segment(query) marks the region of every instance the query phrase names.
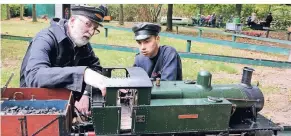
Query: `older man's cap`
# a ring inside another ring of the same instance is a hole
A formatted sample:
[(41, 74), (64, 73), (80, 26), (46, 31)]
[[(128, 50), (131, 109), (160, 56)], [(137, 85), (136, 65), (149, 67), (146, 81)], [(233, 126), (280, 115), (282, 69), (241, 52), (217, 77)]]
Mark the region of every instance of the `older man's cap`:
[(149, 23), (145, 22), (147, 23), (139, 23), (134, 26), (133, 26), (132, 30), (135, 34), (135, 40), (144, 40), (150, 37), (151, 36), (157, 36), (161, 30), (161, 27), (158, 25), (153, 23)]
[(72, 15), (81, 15), (86, 17), (90, 19), (90, 20), (95, 22), (101, 26), (104, 26), (101, 24), (103, 21), (103, 19), (106, 14), (107, 14), (103, 7), (102, 6), (97, 8), (92, 6), (75, 6), (71, 8), (72, 11)]

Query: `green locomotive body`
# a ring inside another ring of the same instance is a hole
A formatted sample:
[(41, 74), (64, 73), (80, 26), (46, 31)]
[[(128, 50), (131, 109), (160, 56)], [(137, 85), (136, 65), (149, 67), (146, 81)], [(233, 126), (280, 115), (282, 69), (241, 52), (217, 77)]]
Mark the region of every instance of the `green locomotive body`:
[[(264, 107), (264, 96), (258, 86), (251, 85), (251, 81), (253, 69), (244, 67), (241, 83), (233, 84), (216, 85), (211, 83), (212, 75), (207, 71), (199, 71), (196, 81), (161, 81), (158, 79), (151, 80), (143, 70), (139, 68), (126, 68), (127, 78), (123, 78), (117, 79), (111, 78), (107, 90), (107, 94), (105, 98), (101, 97), (100, 91), (93, 91), (92, 96), (91, 107), (93, 115), (93, 125), (96, 135), (114, 135), (167, 134), (240, 134), (244, 133), (253, 134), (262, 131), (276, 134), (281, 128), (258, 113)], [(124, 97), (120, 97), (118, 89), (128, 89), (129, 91)], [(113, 69), (108, 68), (104, 70), (104, 75), (111, 77), (111, 73)], [(122, 99), (128, 100), (127, 103), (119, 103)]]

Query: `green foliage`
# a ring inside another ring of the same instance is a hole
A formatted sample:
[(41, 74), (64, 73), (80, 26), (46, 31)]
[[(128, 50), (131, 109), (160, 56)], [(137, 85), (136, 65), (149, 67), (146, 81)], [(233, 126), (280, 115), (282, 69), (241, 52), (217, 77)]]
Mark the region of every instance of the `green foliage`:
[(253, 4), (243, 4), (241, 16), (245, 18), (246, 18), (252, 14), (253, 13), (256, 6)]
[[(20, 15), (20, 4), (9, 4), (10, 10), (10, 14), (12, 18), (15, 17), (19, 17)], [(6, 4), (1, 4), (1, 20), (3, 20), (7, 18)], [(24, 7), (24, 11), (26, 8), (28, 7)]]
[[(219, 15), (222, 15), (223, 17), (223, 22), (227, 22), (230, 19), (231, 15), (235, 16), (236, 10), (235, 5), (233, 4), (217, 4), (214, 9), (216, 10), (212, 12), (215, 12), (218, 18)], [(211, 11), (211, 8), (206, 9)]]
[[(120, 8), (119, 4), (112, 4), (108, 5), (108, 15), (112, 16), (112, 19), (115, 20), (119, 20), (119, 6)], [(126, 14), (125, 11), (124, 14)]]
[(268, 10), (269, 5), (263, 4), (265, 5), (256, 5), (254, 9), (253, 10), (254, 13), (256, 13), (258, 18), (265, 18), (267, 15), (269, 11)]
[[(124, 12), (123, 10), (124, 21), (130, 21), (128, 22), (136, 21), (136, 17), (137, 18), (139, 14), (136, 13), (139, 11), (141, 5), (125, 4), (123, 7)], [(117, 9), (119, 10), (119, 8)], [(118, 12), (119, 15), (119, 11)]]
[[(155, 13), (157, 13), (157, 7), (159, 6), (152, 4), (123, 4), (123, 11), (124, 21), (130, 22), (135, 21), (144, 21), (151, 22), (155, 19), (154, 18)], [(112, 16), (113, 20), (119, 20), (120, 6), (119, 4), (109, 4), (108, 7), (108, 11), (110, 16)]]
[[(139, 8), (139, 5), (133, 4), (124, 4), (123, 7), (124, 21), (136, 21), (135, 19), (137, 18), (138, 14), (136, 14)], [(107, 5), (108, 9), (108, 15), (113, 17), (111, 18), (114, 20), (119, 20), (120, 6), (119, 4), (109, 4)], [(96, 4), (95, 4), (92, 6), (100, 6)]]
[(277, 6), (272, 9), (272, 13), (274, 18), (273, 20), (275, 20), (275, 25), (273, 27), (274, 29), (285, 30), (286, 30), (286, 28), (291, 26), (291, 6), (283, 5), (279, 5), (281, 6)]
[(1, 20), (5, 20), (7, 18), (6, 5), (7, 4), (1, 4)]
[[(174, 11), (173, 16), (188, 17), (196, 16), (196, 13), (198, 13), (197, 11), (198, 7), (197, 5), (191, 4), (174, 4), (173, 11)], [(165, 6), (164, 6), (164, 7), (168, 8)], [(184, 9), (182, 10), (179, 9)]]
[(10, 11), (11, 17), (16, 17), (20, 16), (20, 4), (9, 4), (10, 8)]
[[(114, 20), (119, 20), (119, 14), (120, 10), (119, 12), (120, 5), (118, 4), (107, 4), (108, 14), (108, 15), (113, 17), (111, 18)], [(99, 7), (101, 4), (88, 4), (91, 6)], [(126, 10), (125, 11), (125, 7), (124, 7), (123, 11), (124, 9), (124, 14), (128, 14)], [(132, 12), (128, 12), (131, 14), (132, 14)], [(133, 15), (135, 14), (131, 15), (131, 16), (135, 16)]]
[[(273, 19), (275, 23), (275, 24), (272, 29), (279, 29), (284, 30), (289, 26), (291, 25), (291, 6), (275, 4), (270, 5), (266, 4), (243, 4), (242, 7), (241, 16), (241, 20), (244, 22), (249, 15), (250, 17), (252, 13), (256, 13), (257, 16), (259, 20), (264, 21), (269, 11), (272, 12)], [(236, 16), (236, 5), (234, 4), (205, 4), (201, 5), (195, 4), (174, 4), (173, 15), (173, 16), (186, 17), (195, 17), (199, 14), (200, 8), (201, 6), (202, 8), (202, 15), (206, 16), (210, 15), (214, 12), (215, 12), (217, 16), (222, 15), (223, 17), (223, 21), (226, 22), (229, 20), (231, 15)], [(166, 12), (163, 12), (162, 15), (166, 15)], [(168, 7), (164, 7), (163, 10), (164, 10)]]

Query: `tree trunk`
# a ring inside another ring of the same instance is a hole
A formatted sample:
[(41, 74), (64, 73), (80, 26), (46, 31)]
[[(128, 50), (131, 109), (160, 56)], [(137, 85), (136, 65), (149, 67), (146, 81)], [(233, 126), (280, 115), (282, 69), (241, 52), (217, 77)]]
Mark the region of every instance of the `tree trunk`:
[(7, 15), (6, 19), (9, 20), (10, 20), (10, 9), (9, 4), (6, 4), (6, 10), (7, 14), (5, 15)]
[(167, 26), (166, 31), (172, 31), (172, 25), (173, 27), (172, 23), (172, 19), (173, 9), (173, 4), (168, 4), (167, 20)]
[(24, 20), (23, 16), (24, 12), (23, 14), (24, 10), (23, 6), (24, 8), (23, 4), (20, 4), (20, 20)]
[(124, 25), (124, 21), (123, 10), (123, 4), (120, 4), (120, 8), (119, 19), (119, 25)]
[(153, 18), (152, 21), (153, 22), (157, 22), (158, 20), (159, 15), (160, 15), (163, 4), (159, 4), (158, 6), (154, 6), (152, 10), (153, 10), (153, 12), (151, 16)]
[(236, 4), (236, 13), (237, 17), (239, 17), (240, 19), (241, 16), (242, 4)]
[(33, 20), (33, 22), (37, 22), (36, 11), (36, 4), (33, 4), (32, 14)]
[(197, 5), (199, 6), (199, 14), (202, 15), (203, 5), (201, 4)]
[(159, 4), (157, 8), (157, 10), (154, 15), (153, 22), (157, 22), (158, 16), (160, 15), (161, 7), (162, 9), (162, 4)]

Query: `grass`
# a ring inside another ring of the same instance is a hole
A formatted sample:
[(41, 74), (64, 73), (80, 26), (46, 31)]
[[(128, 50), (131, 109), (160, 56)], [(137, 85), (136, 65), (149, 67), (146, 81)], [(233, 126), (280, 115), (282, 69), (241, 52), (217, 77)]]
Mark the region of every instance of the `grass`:
[(13, 76), (12, 80), (9, 85), (11, 87), (19, 87), (19, 75), (21, 64), (22, 59), (25, 53), (27, 46), (27, 42), (22, 41), (4, 40), (2, 38), (1, 43), (1, 61), (2, 59), (1, 68), (1, 86), (3, 86), (10, 76), (13, 71), (14, 74), (14, 78)]
[[(192, 45), (191, 52), (198, 53), (221, 55), (241, 57), (245, 57), (261, 59), (279, 60), (284, 61), (288, 60), (288, 56), (274, 54), (243, 50), (224, 46), (205, 43), (201, 43), (192, 41)], [(34, 23), (29, 20), (21, 21), (17, 19), (12, 19), (8, 21), (2, 21), (1, 24), (2, 29), (2, 33), (7, 34), (21, 36), (33, 37), (39, 30), (45, 28), (50, 24), (46, 21), (39, 19), (40, 22)], [(134, 39), (133, 40), (134, 34), (130, 32), (109, 29), (108, 38), (105, 38), (104, 29), (101, 29), (101, 33), (98, 35), (93, 37), (91, 42), (94, 43), (101, 44), (118, 45), (134, 47), (138, 47)], [(172, 39), (174, 38), (161, 37), (160, 45), (169, 45), (175, 47), (179, 51), (186, 51), (186, 41), (184, 40)], [(105, 25), (109, 25), (118, 26), (116, 23), (104, 23)], [(179, 31), (187, 31), (184, 27)], [(128, 27), (133, 24), (129, 24), (125, 26)], [(164, 30), (164, 25), (163, 28)]]

